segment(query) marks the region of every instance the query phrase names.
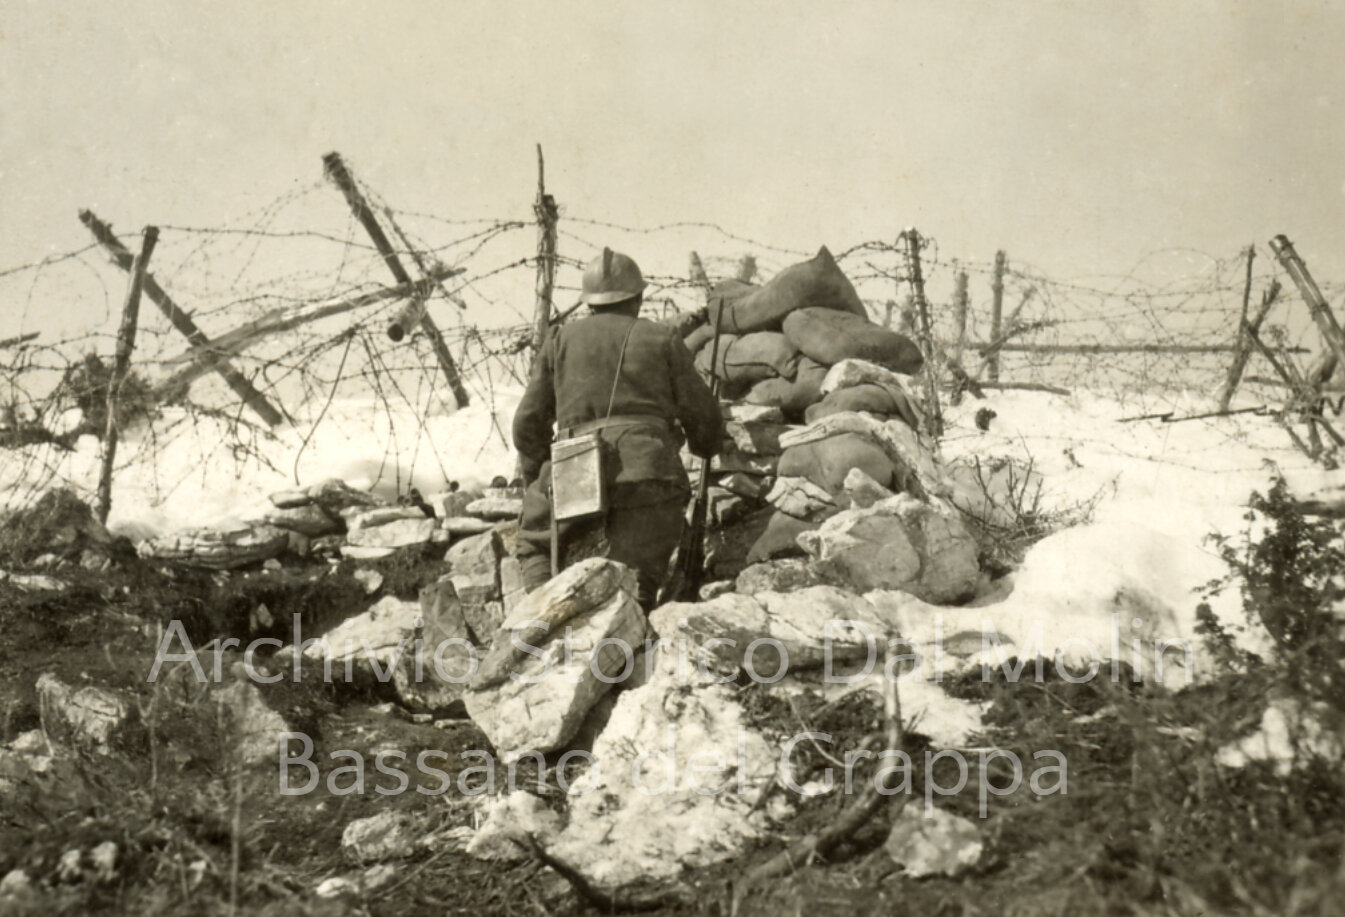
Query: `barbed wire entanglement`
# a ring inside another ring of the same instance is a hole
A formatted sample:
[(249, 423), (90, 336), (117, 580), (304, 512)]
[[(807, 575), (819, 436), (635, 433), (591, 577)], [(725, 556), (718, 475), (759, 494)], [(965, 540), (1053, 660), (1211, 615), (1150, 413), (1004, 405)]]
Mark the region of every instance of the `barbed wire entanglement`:
[[(159, 302), (143, 307), (132, 362), (132, 381), (122, 388), (119, 422), (138, 434), (119, 455), (119, 466), (149, 469), (154, 500), (165, 500), (192, 476), (229, 474), (236, 480), (252, 467), (297, 480), (320, 467), (349, 474), (340, 457), (381, 448), (381, 460), (364, 475), (402, 489), (411, 480), (406, 455), (448, 477), (490, 444), (464, 441), (438, 422), (458, 410), (430, 335), (419, 329), (394, 343), (387, 326), (408, 304), (381, 253), (327, 182), (315, 180), (226, 225), (206, 227), (164, 224), (150, 271), (163, 293), (210, 343), (190, 342)], [(997, 385), (1097, 393), (1143, 409), (1158, 409), (1198, 393), (1218, 395), (1238, 339), (1246, 277), (1245, 252), (1155, 251), (1125, 276), (1056, 279), (1010, 253), (1001, 271), (994, 260), (954, 259), (926, 237), (921, 253), (937, 343), (982, 383), (997, 355)], [(89, 441), (105, 424), (107, 379), (126, 276), (105, 244), (93, 243), (0, 273), (0, 480), (9, 504), (24, 503), (54, 484), (87, 481)], [(530, 369), (536, 263), (534, 216), (457, 219), (393, 205), (361, 185), (372, 210), (396, 227), (396, 255), (434, 276), (420, 288), (476, 411), (490, 411), (489, 442), (507, 450), (508, 416)], [(730, 277), (761, 282), (816, 252), (785, 248), (704, 221), (640, 227), (587, 218), (561, 207), (553, 314), (573, 314), (581, 266), (607, 245), (634, 254), (649, 279), (645, 314), (658, 320), (705, 307), (704, 278), (691, 276), (692, 251), (711, 283)], [(908, 253), (895, 234), (887, 241), (826, 240), (877, 323), (912, 329)], [(1285, 353), (1316, 345), (1301, 311), (1281, 305), (1268, 317), (1262, 337)], [(1262, 256), (1251, 275), (1253, 304), (1278, 274), (1274, 258)], [(240, 381), (276, 409), (284, 423), (270, 424), (240, 392)], [(1275, 382), (1261, 357), (1253, 353), (1245, 374), (1248, 387)], [(959, 273), (967, 275), (965, 314), (954, 307)], [(1001, 282), (1000, 325), (992, 325), (991, 304), (997, 276)], [(122, 243), (132, 251), (139, 237), (123, 230)], [(1340, 287), (1322, 283), (1329, 299), (1339, 299)], [(116, 218), (98, 213), (86, 225)]]

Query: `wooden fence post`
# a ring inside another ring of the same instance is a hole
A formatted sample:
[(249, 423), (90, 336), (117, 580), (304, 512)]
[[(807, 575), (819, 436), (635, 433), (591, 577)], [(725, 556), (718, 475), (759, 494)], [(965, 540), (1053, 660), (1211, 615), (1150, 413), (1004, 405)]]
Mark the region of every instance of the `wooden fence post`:
[[(382, 256), (394, 278), (400, 284), (411, 284), (412, 280), (405, 270), (392, 246), (339, 154), (333, 151), (323, 157), (325, 174), (343, 194), (355, 217), (362, 225)], [(467, 406), (470, 400), (457, 367), (437, 326), (427, 311), (417, 307), (417, 319), (430, 342), (456, 401), (461, 408)], [(424, 306), (422, 300), (413, 300), (412, 305)]]
[[(1004, 250), (998, 250), (995, 255), (994, 270), (992, 285), (992, 303), (990, 337), (991, 342), (1000, 340), (1002, 332), (1002, 319), (1004, 284), (1007, 257)], [(998, 381), (1000, 376), (1000, 363), (998, 350), (987, 359), (987, 376), (990, 381)]]
[[(202, 355), (201, 360), (204, 365), (220, 375), (233, 392), (270, 427), (280, 425), (284, 420), (282, 414), (223, 356), (211, 352), (211, 341), (199, 328), (187, 313), (182, 310), (158, 284), (151, 273), (142, 278), (143, 294), (155, 304), (179, 333), (183, 335)], [(133, 268), (134, 257), (115, 235), (109, 226), (88, 210), (80, 210), (80, 219), (121, 269), (130, 272)]]
[(943, 434), (943, 423), (938, 393), (938, 359), (932, 333), (932, 322), (926, 297), (920, 257), (920, 235), (915, 228), (907, 228), (900, 236), (905, 239), (909, 278), (913, 299), (919, 319), (919, 332), (921, 339), (921, 348), (925, 355), (924, 375), (925, 409), (923, 417), (926, 429), (922, 432), (936, 439)]
[(106, 423), (102, 447), (101, 464), (96, 499), (96, 510), (99, 521), (105, 523), (110, 512), (112, 479), (117, 443), (119, 398), (123, 382), (128, 372), (137, 330), (139, 307), (147, 266), (157, 242), (159, 231), (156, 226), (147, 226), (143, 232), (142, 247), (133, 260), (121, 322), (118, 333), (113, 367), (107, 382)]
[(1246, 272), (1239, 324), (1233, 360), (1229, 368), (1219, 405), (1219, 412), (1227, 412), (1234, 394), (1240, 382), (1250, 351), (1250, 344), (1247, 333), (1249, 304), (1252, 281), (1252, 272), (1255, 255), (1255, 247), (1250, 244), (1246, 250)]
[(1281, 265), (1294, 281), (1324, 339), (1339, 361), (1345, 361), (1345, 336), (1328, 304), (1305, 265), (1285, 235), (1278, 235), (1271, 240), (1270, 245)]
[(544, 176), (544, 159), (541, 145), (537, 143), (538, 175), (538, 188), (534, 208), (534, 213), (538, 226), (538, 242), (536, 296), (533, 343), (534, 355), (539, 352), (550, 327), (551, 320), (557, 251), (557, 239), (558, 207), (553, 196), (545, 193)]
[[(959, 368), (962, 364), (962, 356), (966, 341), (968, 312), (969, 307), (968, 276), (966, 272), (955, 265), (954, 321), (955, 335), (950, 363)], [(954, 390), (951, 400), (954, 405), (960, 403), (963, 388), (959, 385)]]
[(689, 272), (691, 281), (701, 287), (705, 292), (708, 298), (712, 287), (701, 258), (697, 252), (693, 250), (690, 254)]

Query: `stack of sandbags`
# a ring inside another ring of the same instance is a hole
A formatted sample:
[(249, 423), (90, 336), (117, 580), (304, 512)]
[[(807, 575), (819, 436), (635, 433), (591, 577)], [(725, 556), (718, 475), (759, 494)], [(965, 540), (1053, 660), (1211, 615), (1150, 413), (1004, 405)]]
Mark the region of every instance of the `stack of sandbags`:
[[(708, 377), (713, 372), (721, 381), (721, 392), (727, 398), (780, 409), (786, 418), (796, 422), (806, 420), (807, 411), (825, 399), (824, 384), (831, 368), (848, 360), (861, 360), (896, 373), (914, 374), (924, 362), (917, 346), (906, 337), (871, 322), (852, 284), (840, 269), (825, 246), (813, 258), (785, 269), (761, 287), (730, 280), (717, 285), (709, 295), (704, 324), (683, 323), (685, 345), (694, 353), (698, 370)], [(880, 392), (869, 391), (862, 398), (851, 392), (837, 409), (871, 411), (908, 419), (911, 413), (905, 399), (884, 398)], [(717, 321), (720, 329), (718, 351), (712, 344)]]

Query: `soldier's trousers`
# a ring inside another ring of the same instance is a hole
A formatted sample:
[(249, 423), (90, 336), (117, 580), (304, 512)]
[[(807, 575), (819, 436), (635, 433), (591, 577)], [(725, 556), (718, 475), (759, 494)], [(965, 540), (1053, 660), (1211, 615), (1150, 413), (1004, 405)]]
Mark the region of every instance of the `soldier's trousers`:
[[(608, 489), (608, 508), (605, 515), (559, 523), (561, 570), (587, 557), (602, 556), (625, 564), (637, 572), (640, 604), (647, 611), (652, 609), (667, 578), (669, 561), (681, 538), (689, 493), (683, 485), (668, 481), (645, 481), (613, 484)], [(543, 465), (543, 473), (525, 490), (516, 555), (520, 562), (525, 589), (532, 591), (550, 579), (551, 504), (548, 486), (550, 478), (549, 465)]]

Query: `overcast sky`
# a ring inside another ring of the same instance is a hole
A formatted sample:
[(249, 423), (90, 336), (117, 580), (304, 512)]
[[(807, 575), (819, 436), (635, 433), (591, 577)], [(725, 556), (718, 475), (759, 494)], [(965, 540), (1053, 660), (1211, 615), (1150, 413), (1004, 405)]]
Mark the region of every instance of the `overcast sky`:
[(0, 268), (87, 243), (75, 211), (87, 205), (121, 225), (220, 225), (318, 177), (321, 153), (340, 149), (388, 202), (449, 217), (527, 215), (535, 185), (535, 141), (546, 147), (549, 189), (574, 214), (637, 225), (704, 219), (781, 246), (806, 250), (893, 235), (909, 223), (938, 238), (944, 254), (987, 261), (999, 246), (1059, 277), (1125, 271), (1147, 251), (1186, 246), (1221, 256), (1284, 231), (1323, 279), (1345, 280), (1345, 2), (1173, 2), (680, 2), (453, 2), (286, 0), (62, 2), (2, 0), (0, 46)]

